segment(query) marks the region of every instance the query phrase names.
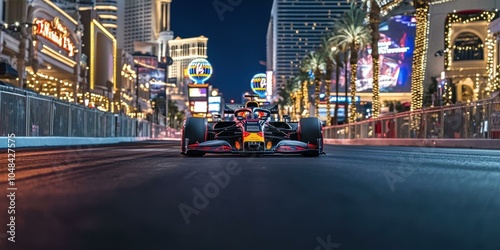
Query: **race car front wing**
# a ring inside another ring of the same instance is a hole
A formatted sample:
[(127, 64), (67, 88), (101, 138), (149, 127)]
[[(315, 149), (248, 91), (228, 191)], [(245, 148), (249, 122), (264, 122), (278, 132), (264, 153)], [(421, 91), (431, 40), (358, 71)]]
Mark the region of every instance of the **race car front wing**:
[(245, 154), (271, 154), (276, 153), (287, 154), (302, 153), (312, 151), (318, 151), (322, 154), (322, 140), (318, 138), (318, 145), (294, 140), (283, 140), (279, 142), (273, 147), (269, 149), (257, 150), (251, 150), (237, 149), (232, 146), (229, 142), (222, 140), (212, 140), (204, 142), (199, 143), (189, 144), (189, 140), (187, 138), (184, 145), (186, 147), (183, 149), (183, 153), (190, 151), (202, 152), (207, 153), (222, 153)]

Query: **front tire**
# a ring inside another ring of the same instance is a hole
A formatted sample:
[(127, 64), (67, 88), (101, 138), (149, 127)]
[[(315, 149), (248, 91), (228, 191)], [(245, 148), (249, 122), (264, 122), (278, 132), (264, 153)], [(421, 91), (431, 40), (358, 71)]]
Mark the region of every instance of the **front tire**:
[(205, 152), (187, 150), (186, 139), (189, 139), (189, 144), (200, 143), (206, 141), (207, 126), (207, 122), (205, 118), (188, 117), (185, 122), (185, 125), (183, 129), (181, 144), (181, 150), (185, 155), (195, 157), (199, 157), (205, 155)]

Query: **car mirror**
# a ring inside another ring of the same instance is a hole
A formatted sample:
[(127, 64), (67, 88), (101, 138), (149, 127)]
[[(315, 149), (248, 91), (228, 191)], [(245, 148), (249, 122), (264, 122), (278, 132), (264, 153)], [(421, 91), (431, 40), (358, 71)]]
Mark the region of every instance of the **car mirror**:
[(284, 122), (290, 122), (290, 116), (288, 115), (283, 115), (283, 118)]

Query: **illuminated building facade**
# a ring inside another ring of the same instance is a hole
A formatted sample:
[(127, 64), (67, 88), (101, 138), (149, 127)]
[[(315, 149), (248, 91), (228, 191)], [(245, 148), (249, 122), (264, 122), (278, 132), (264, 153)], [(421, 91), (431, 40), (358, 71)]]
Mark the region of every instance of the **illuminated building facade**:
[(134, 102), (137, 73), (135, 66), (134, 59), (132, 55), (128, 53), (121, 49), (118, 50), (118, 55), (120, 55), (118, 59), (118, 64), (120, 73), (117, 79), (117, 84), (119, 91), (119, 95), (115, 95), (116, 98), (115, 103), (119, 103), (118, 111), (125, 114), (131, 114), (134, 110), (135, 104)]
[(271, 12), (271, 16), (268, 28), (267, 39), (267, 69), (273, 71), (276, 82), (276, 89), (284, 85), (287, 80), (293, 77), (298, 70), (299, 64), (305, 55), (319, 47), (321, 38), (325, 33), (330, 31), (333, 25), (333, 19), (341, 16), (344, 11), (348, 9), (352, 1), (344, 0), (327, 0), (323, 1), (311, 0), (290, 1), (284, 0), (274, 0)]
[(173, 60), (173, 64), (169, 68), (169, 78), (175, 78), (176, 84), (178, 88), (175, 90), (173, 90), (173, 93), (182, 94), (187, 92), (187, 86), (190, 82), (187, 76), (186, 70), (188, 66), (191, 61), (198, 58), (202, 58), (207, 59), (207, 48), (208, 38), (203, 36), (198, 36), (200, 37), (186, 38), (183, 39), (179, 37), (169, 41), (170, 56), (171, 56)]
[(492, 41), (495, 49), (493, 55), (493, 62), (492, 73), (490, 76), (491, 80), (490, 78), (492, 88), (489, 90), (492, 92), (499, 91), (500, 89), (500, 18), (497, 18), (497, 19), (491, 22), (489, 26), (489, 29), (493, 37)]
[[(24, 88), (30, 89), (43, 95), (52, 96), (70, 102), (78, 103), (104, 111), (121, 112), (131, 115), (135, 110), (137, 74), (136, 64), (132, 55), (123, 50), (119, 50), (115, 36), (99, 20), (99, 14), (95, 9), (79, 10), (80, 20), (73, 19), (76, 8), (63, 10), (51, 0), (16, 1), (12, 0), (2, 5), (2, 23), (12, 24), (19, 22), (14, 31), (5, 28), (0, 31), (0, 55), (1, 63), (10, 71), (0, 72), (0, 80)], [(151, 90), (144, 86), (139, 93), (149, 104), (149, 94)], [(158, 43), (152, 43), (157, 47)], [(25, 38), (20, 40), (21, 35)]]
[[(82, 53), (88, 56), (88, 84), (85, 84), (85, 94), (80, 101), (86, 105), (92, 107), (105, 111), (109, 111), (114, 112), (117, 106), (114, 102), (116, 98), (115, 96), (117, 89), (117, 79), (120, 74), (120, 70), (118, 70), (118, 53), (117, 42), (114, 36), (98, 21), (97, 14), (94, 10), (80, 11), (81, 16), (81, 20), (85, 27), (83, 38), (83, 42), (86, 46), (82, 47)], [(90, 103), (84, 103), (88, 101)]]
[(24, 86), (42, 94), (55, 97), (70, 102), (76, 102), (78, 90), (83, 80), (80, 67), (81, 51), (81, 34), (82, 27), (76, 20), (50, 1), (46, 0), (35, 0), (28, 6), (26, 20), (33, 25), (30, 31), (32, 40), (30, 42)]
[[(26, 27), (19, 34), (26, 37), (17, 43), (19, 48), (26, 47), (26, 53), (19, 50), (14, 61), (16, 61), (19, 77), (19, 86), (30, 89), (43, 95), (52, 96), (70, 102), (78, 103), (105, 111), (115, 111), (117, 107), (113, 105), (117, 88), (117, 47), (115, 38), (98, 20), (95, 10), (81, 11), (81, 19), (77, 20), (50, 0), (34, 0), (29, 2), (23, 1), (7, 1), (5, 12), (10, 14), (5, 18), (9, 22), (20, 21)], [(22, 45), (22, 41), (26, 42)]]
[(21, 19), (7, 10), (9, 10), (11, 6), (7, 4), (0, 4), (0, 22), (2, 26), (0, 26), (0, 81), (10, 84), (14, 86), (22, 87), (23, 81), (19, 77), (19, 72), (22, 72), (22, 64), (18, 65), (18, 59), (25, 59), (24, 55), (28, 54), (27, 48), (21, 49), (20, 45), (24, 39), (19, 39), (19, 36), (13, 30), (12, 24)]
[(427, 64), (424, 80), (424, 88), (428, 88), (432, 77), (436, 77), (438, 82), (438, 94), (445, 104), (460, 102), (469, 102), (488, 98), (492, 90), (494, 83), (495, 44), (493, 34), (489, 28), (498, 16), (498, 10), (500, 6), (500, 0), (481, 0), (475, 1), (457, 0), (430, 5), (429, 30)]
[(492, 74), (493, 60), (493, 38), (488, 29), (489, 24), (496, 16), (496, 12), (476, 10), (450, 13), (446, 21), (445, 34), (445, 73), (448, 77), (445, 88), (445, 99), (448, 103), (455, 102), (469, 102), (487, 98), (490, 93), (490, 75)]

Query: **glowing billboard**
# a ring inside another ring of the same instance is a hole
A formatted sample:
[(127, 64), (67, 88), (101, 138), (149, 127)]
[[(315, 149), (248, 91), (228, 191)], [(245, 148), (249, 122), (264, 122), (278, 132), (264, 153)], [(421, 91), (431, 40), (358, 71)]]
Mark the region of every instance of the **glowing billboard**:
[(146, 55), (134, 55), (134, 58), (139, 76), (139, 84), (149, 84), (150, 98), (153, 99), (163, 95), (164, 98), (166, 92), (164, 80), (165, 78), (165, 69), (159, 67), (158, 62), (156, 56)]
[(203, 59), (199, 58), (194, 60), (189, 63), (188, 68), (188, 76), (194, 83), (198, 84), (202, 84), (212, 76), (213, 70), (211, 64), (205, 59)]
[(197, 113), (206, 113), (207, 111), (208, 105), (207, 107), (207, 102), (203, 101), (195, 101), (192, 106), (192, 112)]
[[(411, 92), (411, 87), (412, 61), (413, 57), (416, 26), (416, 20), (414, 16), (402, 16), (398, 15), (393, 17), (386, 22), (381, 24), (379, 29), (380, 33), (380, 38), (378, 43), (379, 51), (379, 61), (380, 65), (379, 84), (380, 92)], [(373, 72), (372, 65), (371, 48), (368, 48), (360, 52), (360, 58), (358, 61), (358, 68), (356, 86), (358, 92), (371, 92), (373, 85)]]
[(189, 97), (207, 97), (207, 88), (189, 88)]
[(210, 96), (212, 97), (208, 97), (208, 110), (209, 112), (213, 112), (217, 113), (221, 111), (221, 97), (219, 96)]
[(267, 74), (261, 73), (254, 75), (251, 80), (250, 84), (252, 91), (258, 95), (262, 98), (265, 98), (266, 96), (267, 86), (266, 75)]
[(116, 84), (117, 54), (117, 41), (111, 33), (97, 21), (94, 18), (91, 22), (90, 31), (90, 70), (90, 89), (93, 89), (97, 86), (104, 88), (108, 88), (107, 83), (111, 82), (115, 88)]

